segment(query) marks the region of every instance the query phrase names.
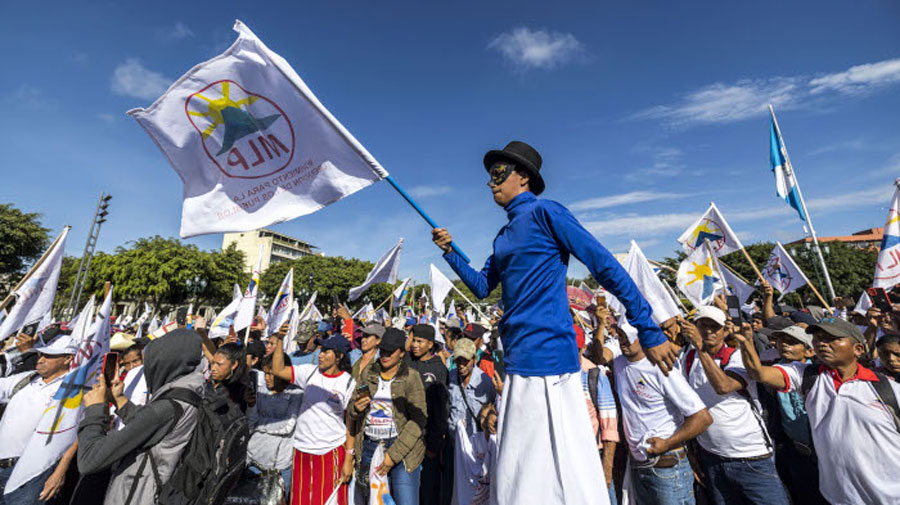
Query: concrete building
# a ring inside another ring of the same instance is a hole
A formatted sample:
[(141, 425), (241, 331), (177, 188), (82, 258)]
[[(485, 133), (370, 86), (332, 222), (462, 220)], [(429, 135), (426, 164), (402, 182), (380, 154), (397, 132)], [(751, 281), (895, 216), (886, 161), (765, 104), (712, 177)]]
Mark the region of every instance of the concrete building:
[(235, 243), (237, 249), (245, 253), (245, 271), (251, 272), (259, 258), (259, 249), (262, 244), (262, 252), (261, 271), (265, 271), (271, 264), (313, 254), (314, 246), (296, 238), (266, 229), (254, 230), (254, 231), (224, 234), (222, 246), (223, 250), (228, 248), (230, 244)]

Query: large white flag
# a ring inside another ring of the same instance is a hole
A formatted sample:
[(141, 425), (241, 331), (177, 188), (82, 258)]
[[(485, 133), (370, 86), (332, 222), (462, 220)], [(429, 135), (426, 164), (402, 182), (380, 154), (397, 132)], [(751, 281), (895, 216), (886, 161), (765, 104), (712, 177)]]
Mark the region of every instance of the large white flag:
[(290, 316), (288, 332), (286, 336), (283, 340), (283, 351), (288, 354), (295, 352), (299, 346), (295, 340), (299, 328), (300, 316), (300, 310), (298, 302), (295, 298), (293, 302)]
[[(4, 490), (5, 495), (10, 493), (57, 463), (62, 455), (76, 440), (77, 430), (83, 411), (83, 394), (92, 387), (100, 373), (104, 354), (109, 352), (111, 299), (113, 291), (111, 287), (95, 319), (91, 323), (91, 313), (82, 311), (78, 326), (74, 328), (71, 338), (79, 344), (68, 373), (63, 379), (59, 388), (44, 410), (34, 432), (29, 439), (24, 451), (16, 464)], [(93, 311), (93, 298), (85, 309)]]
[(434, 306), (436, 310), (443, 310), (444, 305), (444, 301), (453, 287), (452, 282), (434, 265), (430, 263), (430, 275), (431, 293)]
[(388, 176), (387, 172), (320, 102), (286, 60), (266, 47), (242, 22), (236, 21), (234, 27), (239, 37), (224, 53), (196, 66), (178, 80), (147, 109), (134, 109), (129, 112), (155, 141), (184, 183), (181, 237), (210, 233), (250, 231), (311, 213)]
[(234, 319), (237, 313), (243, 297), (239, 297), (232, 300), (226, 307), (222, 309), (209, 326), (209, 338), (224, 337), (228, 335), (230, 327), (234, 324)]
[(393, 294), (393, 305), (397, 307), (401, 306), (405, 300), (408, 290), (407, 288), (411, 278), (407, 277), (401, 281), (397, 288), (394, 289)]
[(40, 260), (40, 264), (14, 293), (16, 299), (15, 304), (7, 316), (0, 324), (0, 341), (4, 340), (24, 326), (41, 320), (52, 308), (56, 293), (69, 226), (65, 228)]
[(787, 252), (783, 247), (780, 242), (777, 242), (771, 253), (766, 264), (761, 271), (763, 278), (767, 280), (774, 288), (782, 294), (787, 294), (809, 283), (809, 281)]
[(732, 271), (719, 260), (720, 272), (727, 286), (728, 290), (732, 295), (737, 296), (741, 304), (745, 304), (748, 298), (755, 293), (756, 288), (742, 280), (739, 276)]
[(399, 268), (399, 260), (403, 242), (401, 237), (396, 244), (379, 259), (362, 284), (349, 290), (349, 301), (355, 300), (370, 286), (375, 283), (393, 283), (396, 281)]
[(282, 324), (288, 321), (293, 302), (293, 268), (291, 268), (285, 277), (274, 299), (271, 307), (266, 319), (267, 334), (270, 335), (278, 331)]
[(708, 238), (711, 248), (718, 257), (743, 248), (742, 244), (718, 210), (714, 203), (710, 203), (708, 210), (683, 233), (678, 239), (686, 253), (691, 254), (695, 249), (705, 248), (704, 240)]
[(641, 293), (651, 306), (653, 321), (659, 324), (682, 313), (659, 279), (636, 242), (632, 240), (630, 249), (623, 266), (635, 283)]
[(877, 260), (873, 286), (889, 289), (900, 282), (900, 177), (894, 181), (898, 188), (894, 193), (885, 226), (879, 255)]
[(711, 304), (716, 293), (724, 287), (717, 271), (714, 258), (708, 254), (706, 247), (697, 247), (680, 265), (676, 277), (678, 287), (695, 307)]
[(255, 268), (252, 272), (251, 279), (246, 290), (243, 295), (233, 322), (234, 330), (239, 331), (251, 325), (255, 314), (255, 309), (258, 292), (258, 288), (263, 252), (263, 245), (260, 243), (259, 250), (258, 260)]

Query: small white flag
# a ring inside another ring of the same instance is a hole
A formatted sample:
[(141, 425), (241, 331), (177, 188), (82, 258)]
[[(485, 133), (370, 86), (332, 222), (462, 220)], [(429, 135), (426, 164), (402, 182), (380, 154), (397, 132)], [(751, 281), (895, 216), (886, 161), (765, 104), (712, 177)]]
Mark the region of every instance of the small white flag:
[(273, 301), (272, 306), (266, 318), (267, 336), (275, 333), (289, 318), (293, 303), (293, 268), (291, 268), (285, 277)]
[(684, 251), (689, 254), (696, 250), (705, 248), (704, 240), (709, 239), (711, 248), (718, 257), (743, 248), (742, 244), (718, 210), (714, 203), (711, 203), (709, 209), (678, 238), (678, 242), (682, 244)]
[(228, 335), (230, 327), (234, 324), (234, 319), (238, 311), (241, 301), (241, 297), (234, 299), (224, 308), (220, 312), (213, 320), (209, 327), (209, 338), (224, 337)]
[(724, 287), (714, 264), (715, 259), (707, 253), (707, 247), (697, 247), (680, 265), (676, 277), (678, 287), (695, 307), (711, 304), (716, 293), (723, 289)]
[(234, 27), (239, 37), (224, 53), (194, 67), (177, 81), (147, 109), (134, 109), (129, 112), (155, 141), (184, 183), (181, 237), (211, 233), (251, 231), (314, 212), (388, 176), (387, 172), (320, 102), (286, 60), (266, 47), (242, 22), (236, 21)]
[(260, 244), (257, 264), (251, 275), (251, 279), (246, 290), (243, 295), (237, 313), (234, 318), (233, 325), (235, 331), (241, 331), (252, 324), (258, 293), (258, 286), (260, 279), (260, 274), (263, 252), (263, 245)]
[(763, 278), (769, 282), (772, 287), (783, 295), (791, 292), (809, 283), (809, 281), (787, 252), (783, 247), (780, 242), (776, 242), (776, 244), (772, 251), (766, 264), (761, 271)]
[(231, 299), (238, 299), (242, 297), (242, 292), (239, 285), (236, 283), (234, 283), (233, 288), (233, 298)]
[(652, 318), (658, 325), (671, 318), (681, 315), (681, 311), (672, 299), (635, 241), (632, 240), (630, 250), (624, 262), (624, 267), (635, 283), (641, 293), (650, 305), (652, 309)]
[(862, 315), (865, 315), (872, 306), (871, 300), (867, 292), (863, 291), (859, 298), (857, 303), (853, 310), (853, 311)]
[(407, 287), (409, 283), (411, 278), (407, 277), (401, 281), (397, 288), (395, 288), (392, 294), (393, 296), (393, 302), (394, 306), (401, 306), (405, 299), (407, 292)]
[(350, 289), (349, 292), (349, 300), (354, 301), (370, 286), (375, 283), (393, 283), (396, 281), (399, 268), (399, 260), (403, 242), (401, 237), (396, 244), (380, 258), (361, 285)]
[(900, 178), (894, 181), (898, 188), (894, 193), (884, 229), (882, 242), (876, 265), (873, 287), (881, 287), (887, 290), (900, 282)]
[(1, 342), (27, 324), (40, 321), (52, 308), (55, 297), (65, 249), (66, 238), (70, 228), (66, 226), (59, 236), (41, 259), (41, 263), (14, 293), (16, 300), (15, 304), (7, 316), (0, 324), (0, 342)]
[(300, 309), (296, 298), (293, 302), (290, 319), (288, 332), (283, 341), (283, 348), (284, 352), (289, 354), (294, 352), (298, 349), (298, 345), (295, 339), (299, 328), (300, 318)]
[(741, 304), (745, 304), (747, 299), (756, 292), (756, 288), (753, 286), (745, 282), (721, 262), (719, 262), (720, 270), (729, 291), (732, 295), (737, 296)]
[(453, 287), (452, 282), (434, 265), (430, 263), (430, 280), (433, 305), (436, 309), (443, 309), (444, 305), (444, 301)]

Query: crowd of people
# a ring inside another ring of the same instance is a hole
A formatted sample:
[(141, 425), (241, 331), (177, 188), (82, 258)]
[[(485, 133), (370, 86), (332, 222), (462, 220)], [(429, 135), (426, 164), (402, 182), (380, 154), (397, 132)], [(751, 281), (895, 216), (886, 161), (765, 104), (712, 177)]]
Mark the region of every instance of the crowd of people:
[[(504, 299), (485, 316), (468, 316), (468, 311), (440, 318), (423, 310), (382, 321), (354, 319), (342, 304), (328, 318), (271, 328), (259, 316), (248, 331), (211, 339), (204, 320), (180, 321), (164, 335), (136, 338), (137, 328), (117, 328), (109, 346), (118, 353), (118, 366), (82, 394), (83, 412), (75, 443), (41, 474), (1, 496), (0, 504), (80, 503), (115, 505), (252, 503), (306, 505), (388, 503), (385, 490), (396, 505), (666, 504), (900, 504), (900, 305), (856, 313), (845, 300), (835, 299), (833, 307), (792, 307), (775, 302), (773, 288), (764, 283), (746, 310), (731, 311), (725, 298), (656, 324), (649, 304), (619, 263), (558, 203), (536, 198), (544, 190), (540, 155), (527, 144), (516, 142), (484, 156), (493, 198), (509, 216), (482, 271), (475, 271), (451, 247), (452, 239), (445, 229), (433, 229), (433, 239), (459, 277), (481, 299), (502, 283)], [(37, 335), (26, 328), (0, 356), (0, 441), (0, 489), (6, 486), (46, 406), (59, 388), (79, 347), (64, 324), (54, 324)], [(622, 308), (618, 314), (602, 294), (581, 314), (568, 305), (565, 276), (570, 255), (579, 259)]]

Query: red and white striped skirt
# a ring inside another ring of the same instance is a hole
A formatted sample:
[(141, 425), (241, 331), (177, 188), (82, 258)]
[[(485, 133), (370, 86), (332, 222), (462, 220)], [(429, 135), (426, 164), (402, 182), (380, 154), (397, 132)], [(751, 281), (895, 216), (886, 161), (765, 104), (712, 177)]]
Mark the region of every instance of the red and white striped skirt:
[[(294, 505), (325, 505), (340, 482), (340, 473), (346, 455), (343, 445), (322, 455), (314, 455), (294, 450), (293, 466), (290, 503)], [(338, 505), (348, 505), (348, 485), (340, 485), (337, 498)]]

